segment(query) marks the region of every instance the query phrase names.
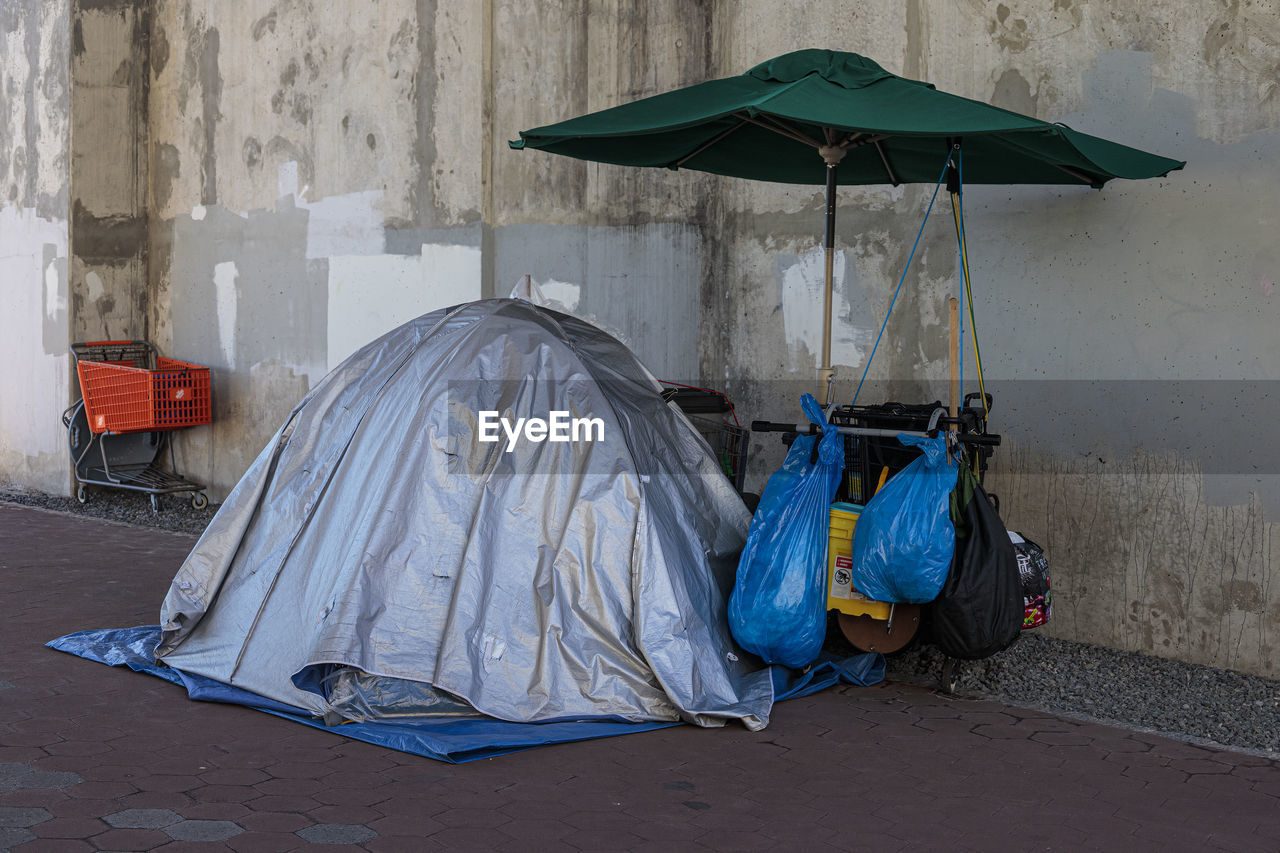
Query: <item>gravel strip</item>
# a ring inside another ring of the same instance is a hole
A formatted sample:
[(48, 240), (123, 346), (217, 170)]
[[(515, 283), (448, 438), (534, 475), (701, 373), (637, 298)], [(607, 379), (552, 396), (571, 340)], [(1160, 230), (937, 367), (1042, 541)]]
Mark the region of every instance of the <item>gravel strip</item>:
[(191, 507), (189, 494), (158, 495), (159, 513), (152, 511), (149, 494), (87, 486), (87, 502), (81, 505), (72, 497), (56, 496), (36, 491), (0, 488), (0, 501), (122, 523), (195, 535), (201, 534), (219, 507), (211, 504), (199, 511)]
[[(955, 688), (958, 694), (982, 696), (1032, 708), (1165, 734), (1199, 743), (1226, 746), (1280, 758), (1280, 681), (1236, 672), (1054, 638), (1028, 630), (1013, 647), (986, 660), (960, 664)], [(152, 511), (148, 495), (90, 488), (87, 504), (38, 492), (0, 489), (0, 501), (193, 535), (200, 534), (216, 511), (217, 505), (194, 511), (184, 495), (161, 497), (159, 514)], [(888, 657), (888, 676), (894, 680), (937, 687), (945, 657), (932, 646), (915, 645)]]
[[(1054, 638), (1027, 630), (1012, 647), (986, 660), (960, 663), (955, 692), (964, 695), (981, 695), (1006, 702), (1165, 734), (1199, 743), (1227, 746), (1280, 758), (1280, 681), (1233, 671)], [(920, 645), (888, 657), (888, 676), (897, 680), (938, 687), (945, 658), (935, 647)]]

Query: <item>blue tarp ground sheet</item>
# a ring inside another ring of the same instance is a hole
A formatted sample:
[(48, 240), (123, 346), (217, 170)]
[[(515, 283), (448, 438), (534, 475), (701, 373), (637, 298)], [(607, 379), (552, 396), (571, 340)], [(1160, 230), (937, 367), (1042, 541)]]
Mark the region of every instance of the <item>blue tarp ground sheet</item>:
[[(330, 728), (307, 712), (224, 683), (157, 664), (151, 655), (161, 635), (157, 625), (118, 629), (99, 629), (73, 633), (48, 642), (48, 647), (112, 666), (123, 666), (184, 686), (193, 700), (244, 705), (315, 728), (325, 729), (356, 740), (452, 763), (462, 763), (544, 745), (585, 740), (666, 728), (682, 723), (664, 722), (639, 723), (604, 719), (529, 723), (508, 722), (481, 715), (469, 718), (417, 719), (413, 721), (349, 723)], [(878, 654), (864, 654), (842, 659), (823, 660), (804, 672), (772, 667), (776, 700), (804, 697), (842, 682), (865, 687), (880, 682), (884, 675), (884, 658)]]

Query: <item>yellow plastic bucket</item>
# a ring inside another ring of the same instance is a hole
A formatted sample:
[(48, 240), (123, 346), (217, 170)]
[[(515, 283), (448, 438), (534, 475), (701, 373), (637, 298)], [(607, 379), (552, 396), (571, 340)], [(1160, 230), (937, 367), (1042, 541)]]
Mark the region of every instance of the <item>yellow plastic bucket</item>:
[(827, 609), (853, 616), (867, 615), (880, 620), (888, 620), (891, 609), (890, 603), (871, 600), (860, 593), (851, 583), (852, 545), (854, 532), (862, 507), (852, 503), (836, 502), (830, 506), (830, 525), (828, 555), (828, 592)]

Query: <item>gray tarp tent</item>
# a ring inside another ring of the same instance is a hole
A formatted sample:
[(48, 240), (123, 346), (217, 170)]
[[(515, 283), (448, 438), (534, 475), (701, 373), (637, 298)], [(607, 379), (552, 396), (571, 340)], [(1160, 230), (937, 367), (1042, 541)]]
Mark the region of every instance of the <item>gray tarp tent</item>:
[[(630, 721), (681, 720), (707, 726), (738, 718), (752, 730), (766, 725), (773, 698), (769, 671), (733, 645), (724, 608), (750, 517), (712, 453), (679, 411), (661, 401), (660, 386), (625, 346), (588, 322), (516, 300), (487, 300), (424, 315), (362, 348), (319, 383), (296, 408), (243, 477), (175, 577), (161, 612), (163, 634), (156, 658), (176, 668), (240, 687), (333, 720), (479, 712), (511, 722), (610, 717)], [(476, 438), (479, 413), (490, 409), (508, 418), (545, 417), (554, 409), (602, 419), (599, 441), (484, 443)]]

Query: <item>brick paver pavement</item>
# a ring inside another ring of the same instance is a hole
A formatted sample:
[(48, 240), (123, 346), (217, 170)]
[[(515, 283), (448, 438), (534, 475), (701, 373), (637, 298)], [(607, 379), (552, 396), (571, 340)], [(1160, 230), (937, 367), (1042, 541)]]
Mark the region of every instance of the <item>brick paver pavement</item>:
[(284, 851), (314, 844), (327, 851), (538, 850), (888, 850), (1280, 850), (1280, 765), (1267, 759), (897, 684), (832, 690), (779, 705), (767, 731), (677, 729), (543, 748), (458, 766), (397, 753), (238, 707), (191, 702), (182, 689), (154, 678), (93, 663), (41, 647), (48, 639), (80, 629), (154, 623), (169, 580), (193, 538), (0, 504), (0, 848), (18, 851), (151, 850)]

